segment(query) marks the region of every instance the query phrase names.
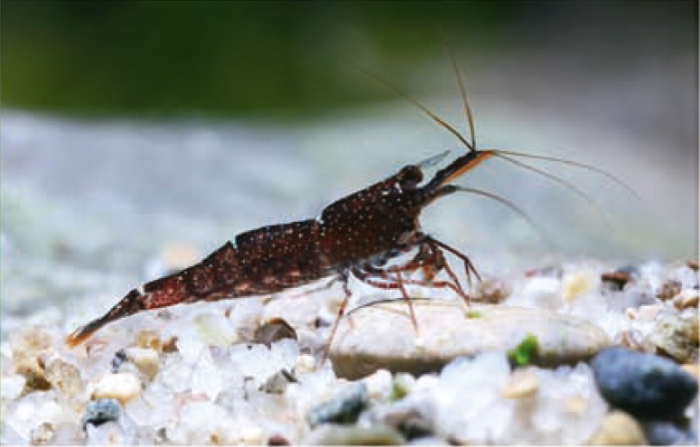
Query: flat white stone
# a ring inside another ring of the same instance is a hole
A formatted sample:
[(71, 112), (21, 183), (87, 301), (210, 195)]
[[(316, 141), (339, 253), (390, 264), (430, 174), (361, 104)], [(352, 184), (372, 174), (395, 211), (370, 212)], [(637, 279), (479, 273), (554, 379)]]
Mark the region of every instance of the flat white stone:
[(474, 356), (482, 352), (511, 350), (516, 347), (530, 334), (537, 338), (539, 349), (537, 364), (550, 365), (572, 363), (589, 358), (610, 342), (606, 334), (594, 324), (578, 318), (545, 310), (498, 305), (474, 304), (467, 308), (461, 301), (433, 300), (413, 300), (418, 327), (417, 332), (412, 325), (408, 306), (402, 301), (382, 303), (357, 309), (341, 321), (330, 351), (333, 368), (338, 376), (353, 379), (365, 376), (381, 368), (394, 372), (409, 372), (415, 374), (438, 370), (454, 358), (462, 356)]

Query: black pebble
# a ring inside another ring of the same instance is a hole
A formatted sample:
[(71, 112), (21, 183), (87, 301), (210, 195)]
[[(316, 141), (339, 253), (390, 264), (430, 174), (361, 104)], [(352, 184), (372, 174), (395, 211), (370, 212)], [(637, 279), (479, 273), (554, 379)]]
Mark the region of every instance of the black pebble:
[(109, 398), (92, 401), (86, 406), (85, 413), (82, 419), (82, 425), (85, 430), (87, 423), (97, 426), (110, 421), (117, 421), (120, 416), (121, 410), (119, 402), (116, 399)]
[(120, 349), (122, 350), (117, 351), (112, 359), (111, 363), (112, 373), (118, 373), (120, 369), (123, 364), (127, 359), (126, 353), (124, 349)]
[(366, 405), (368, 400), (367, 389), (366, 384), (359, 382), (346, 389), (334, 398), (311, 409), (308, 418), (310, 425), (313, 426), (323, 423), (354, 423)]
[(643, 425), (645, 436), (650, 445), (698, 445), (698, 438), (697, 434), (690, 426), (689, 422), (651, 421)]
[(669, 419), (679, 416), (696, 395), (698, 391), (698, 384), (692, 375), (681, 368), (671, 360), (650, 354), (642, 353), (622, 348), (616, 347), (606, 349), (597, 354), (591, 363), (598, 389), (611, 406), (619, 408), (639, 418), (658, 419)]

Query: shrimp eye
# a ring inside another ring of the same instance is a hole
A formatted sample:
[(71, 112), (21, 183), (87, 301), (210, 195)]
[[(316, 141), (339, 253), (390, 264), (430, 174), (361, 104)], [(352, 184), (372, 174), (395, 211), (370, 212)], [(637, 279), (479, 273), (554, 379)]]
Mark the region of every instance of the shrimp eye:
[(416, 187), (423, 179), (423, 174), (421, 170), (418, 166), (414, 165), (410, 165), (403, 167), (399, 174), (400, 184), (403, 189), (411, 189)]

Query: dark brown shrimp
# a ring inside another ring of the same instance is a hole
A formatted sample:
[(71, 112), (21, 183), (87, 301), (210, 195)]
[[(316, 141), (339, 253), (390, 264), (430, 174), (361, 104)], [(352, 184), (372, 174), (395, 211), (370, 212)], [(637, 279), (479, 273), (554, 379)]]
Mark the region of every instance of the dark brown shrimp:
[[(432, 119), (457, 137), (468, 148), (466, 152), (425, 180), (423, 170), (439, 162), (447, 153), (441, 154), (418, 164), (405, 166), (392, 176), (326, 206), (319, 218), (268, 226), (240, 234), (199, 263), (179, 272), (150, 282), (131, 291), (103, 316), (76, 330), (65, 339), (69, 346), (77, 346), (106, 324), (141, 311), (200, 301), (211, 301), (268, 294), (304, 285), (327, 277), (341, 281), (345, 295), (330, 335), (324, 359), (351, 294), (347, 281), (351, 275), (374, 287), (399, 290), (409, 306), (414, 327), (417, 323), (405, 286), (409, 284), (452, 289), (468, 303), (468, 297), (445, 258), (445, 251), (461, 260), (468, 280), (479, 274), (467, 256), (450, 246), (421, 231), (419, 217), (422, 210), (435, 200), (459, 191), (476, 193), (496, 200), (527, 218), (519, 208), (509, 201), (484, 191), (454, 185), (450, 183), (489, 158), (498, 157), (534, 171), (565, 185), (590, 202), (588, 196), (571, 184), (551, 174), (518, 161), (512, 157), (529, 157), (564, 163), (598, 172), (620, 183), (617, 179), (595, 167), (558, 158), (491, 149), (480, 150), (476, 148), (474, 122), (459, 71), (454, 64), (470, 130), (471, 141), (424, 106), (390, 86), (416, 105)], [(408, 261), (389, 266), (389, 261), (416, 252)], [(422, 271), (424, 280), (409, 280), (404, 275)], [(436, 281), (434, 276), (444, 271), (449, 279)]]

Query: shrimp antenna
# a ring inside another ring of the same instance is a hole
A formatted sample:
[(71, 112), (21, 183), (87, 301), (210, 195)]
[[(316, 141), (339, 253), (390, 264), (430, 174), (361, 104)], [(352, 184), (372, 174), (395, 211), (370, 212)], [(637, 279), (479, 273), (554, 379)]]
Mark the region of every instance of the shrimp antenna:
[(548, 172), (522, 162), (511, 157), (503, 154), (498, 151), (494, 151), (494, 156), (498, 157), (525, 169), (532, 171), (564, 186), (570, 189), (574, 193), (589, 204), (598, 214), (605, 225), (609, 227), (611, 226), (605, 214), (591, 197), (582, 190), (574, 185), (574, 184)]
[(475, 146), (471, 143), (453, 126), (448, 123), (433, 112), (417, 100), (404, 92), (394, 85), (386, 81), (375, 74), (361, 67), (356, 67), (361, 71), (368, 76), (372, 78), (386, 88), (397, 94), (413, 104), (421, 110), (436, 123), (450, 132), (471, 151), (476, 151)]
[(469, 103), (465, 85), (464, 83), (463, 76), (455, 57), (445, 38), (445, 49), (452, 64), (455, 74), (465, 110), (467, 120), (471, 137), (471, 146), (467, 146), (474, 151), (477, 146), (476, 142), (475, 123), (472, 110)]
[(451, 189), (462, 192), (467, 192), (482, 196), (497, 201), (522, 217), (538, 234), (547, 244), (551, 250), (553, 244), (550, 238), (547, 237), (546, 233), (524, 210), (508, 200), (495, 194), (479, 189), (456, 185), (452, 185)]
[(569, 160), (562, 158), (551, 156), (532, 154), (506, 150), (498, 150), (494, 149), (494, 152), (507, 155), (511, 155), (519, 157), (543, 160), (556, 162), (584, 169), (596, 173), (605, 177), (625, 189), (640, 202), (641, 198), (633, 188), (616, 176), (606, 171), (595, 166), (580, 162)]

